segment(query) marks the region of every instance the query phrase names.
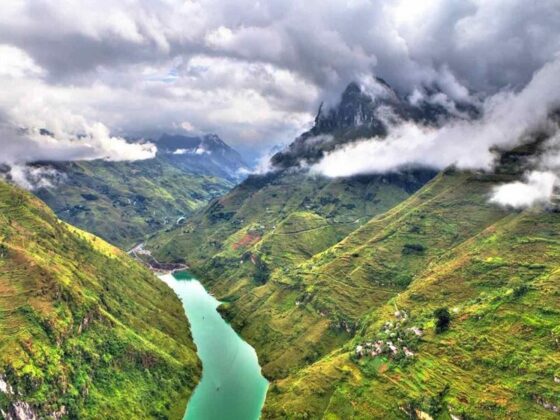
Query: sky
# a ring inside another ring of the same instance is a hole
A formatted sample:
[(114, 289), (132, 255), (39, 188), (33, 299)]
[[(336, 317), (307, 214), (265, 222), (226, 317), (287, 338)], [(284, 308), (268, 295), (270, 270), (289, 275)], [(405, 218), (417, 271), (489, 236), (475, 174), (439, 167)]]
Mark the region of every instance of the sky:
[[(560, 0), (346, 0), (266, 1), (192, 0), (3, 0), (0, 4), (0, 140), (4, 161), (15, 163), (41, 159), (93, 159), (129, 160), (150, 158), (156, 151), (151, 143), (131, 145), (123, 139), (130, 136), (152, 138), (167, 130), (179, 133), (216, 133), (241, 152), (264, 153), (275, 145), (288, 143), (311, 124), (320, 102), (335, 103), (342, 90), (351, 80), (365, 84), (375, 76), (382, 77), (405, 96), (421, 86), (439, 86), (450, 98), (478, 101), (491, 97), (522, 92), (537, 72), (554, 60), (560, 50)], [(38, 134), (43, 127), (53, 133), (52, 137)]]

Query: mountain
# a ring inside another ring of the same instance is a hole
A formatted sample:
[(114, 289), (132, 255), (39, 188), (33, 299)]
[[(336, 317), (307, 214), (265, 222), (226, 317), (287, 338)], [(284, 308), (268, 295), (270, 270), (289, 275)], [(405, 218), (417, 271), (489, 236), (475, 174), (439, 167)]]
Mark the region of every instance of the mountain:
[[(413, 105), (408, 98), (403, 98), (383, 80), (378, 78), (372, 92), (367, 92), (355, 83), (350, 83), (342, 94), (340, 101), (336, 106), (328, 108), (321, 104), (312, 128), (300, 136), (284, 151), (278, 153), (272, 157), (271, 163), (278, 168), (286, 168), (296, 166), (302, 163), (314, 163), (321, 159), (325, 153), (333, 150), (342, 145), (360, 138), (383, 137), (387, 134), (389, 125), (398, 121), (412, 121), (425, 125), (440, 125), (452, 116), (448, 109), (439, 103), (425, 99), (419, 101)], [(458, 108), (473, 115), (476, 111), (467, 105), (457, 104)]]
[(47, 183), (40, 184), (33, 192), (51, 207), (59, 217), (68, 222), (95, 234), (110, 242), (123, 248), (129, 248), (141, 241), (147, 235), (159, 230), (178, 224), (196, 209), (204, 205), (213, 198), (222, 195), (234, 185), (227, 179), (182, 170), (171, 164), (165, 159), (158, 157), (154, 159), (131, 162), (114, 162), (104, 161), (41, 163), (33, 166), (51, 175)]
[[(414, 192), (435, 175), (434, 171), (423, 169), (396, 172), (384, 175), (357, 176), (349, 179), (331, 179), (318, 176), (310, 176), (304, 167), (317, 159), (328, 150), (355, 139), (358, 133), (382, 136), (386, 121), (378, 113), (388, 113), (387, 109), (403, 118), (414, 118), (421, 122), (429, 120), (435, 123), (437, 118), (449, 118), (449, 114), (440, 106), (437, 113), (432, 105), (421, 103), (418, 108), (410, 105), (380, 80), (381, 91), (377, 97), (368, 96), (356, 83), (351, 83), (343, 93), (339, 104), (329, 111), (320, 108), (313, 128), (299, 137), (284, 151), (273, 156), (271, 160), (273, 171), (263, 175), (252, 175), (226, 195), (213, 201), (210, 205), (189, 219), (185, 225), (173, 228), (151, 240), (152, 248), (164, 259), (185, 259), (195, 267), (203, 263), (221, 265), (218, 261), (240, 256), (246, 251), (245, 246), (234, 245), (233, 256), (230, 248), (239, 240), (248, 241), (252, 246), (267, 238), (267, 234), (274, 234), (274, 230), (295, 218), (300, 232), (324, 233), (324, 240), (306, 239), (314, 243), (314, 250), (332, 245), (370, 218), (389, 209)], [(263, 253), (263, 262), (268, 256)]]
[[(386, 416), (401, 418), (556, 418), (560, 407), (558, 366), (560, 303), (558, 213), (553, 209), (542, 208), (523, 211), (507, 211), (488, 203), (487, 198), (493, 186), (515, 178), (507, 173), (479, 174), (448, 171), (441, 174), (414, 195), (390, 211), (372, 220), (334, 246), (314, 256), (287, 273), (276, 271), (271, 282), (236, 302), (228, 312), (243, 335), (249, 337), (276, 377), (283, 377), (269, 393), (264, 417), (376, 418)], [(451, 321), (443, 330), (438, 330), (437, 308), (444, 308)], [(298, 333), (286, 332), (280, 325), (298, 324)], [(351, 330), (347, 337), (334, 344), (331, 336), (343, 334)], [(269, 344), (271, 334), (275, 334), (275, 346)], [(315, 343), (333, 343), (326, 348)], [(317, 333), (317, 325), (326, 326)]]
[[(74, 225), (93, 233), (122, 248), (129, 248), (141, 241), (148, 235), (180, 223), (196, 209), (204, 205), (214, 198), (223, 195), (245, 176), (248, 170), (239, 153), (226, 144), (217, 135), (207, 135), (196, 137), (163, 134), (157, 143), (158, 149), (156, 158), (138, 161), (110, 161), (102, 160), (71, 162), (36, 162), (22, 169), (31, 190), (51, 207), (60, 218)], [(10, 179), (11, 169), (8, 165), (0, 165), (0, 178)], [(47, 130), (41, 130), (41, 135), (53, 137), (52, 133)]]
[(180, 169), (196, 174), (213, 176), (219, 178), (223, 178), (235, 183), (243, 178), (248, 171), (247, 165), (243, 160), (240, 154), (228, 145), (218, 136), (214, 134), (209, 134), (197, 137), (191, 136), (163, 134), (156, 143), (158, 147), (158, 156)]
[[(411, 170), (388, 174), (330, 179), (307, 173), (304, 167), (332, 149), (361, 137), (363, 132), (376, 133), (383, 142), (383, 119), (375, 120), (377, 99), (350, 85), (338, 106), (326, 113), (321, 109), (312, 129), (298, 138), (288, 149), (273, 158), (274, 172), (251, 177), (195, 214), (184, 225), (153, 236), (146, 244), (160, 260), (189, 263), (192, 271), (225, 303), (220, 311), (256, 350), (264, 373), (272, 381), (263, 412), (263, 418), (555, 418), (559, 410), (560, 372), (558, 368), (560, 305), (558, 213), (555, 206), (513, 211), (488, 203), (493, 187), (516, 180), (534, 163), (542, 140), (503, 153), (494, 173), (460, 172), (451, 168), (436, 175), (428, 170)], [(402, 112), (402, 118), (425, 124), (440, 124), (450, 116), (442, 111), (436, 119), (422, 117), (421, 107), (412, 111), (407, 105), (399, 112), (399, 98), (392, 96), (392, 113)]]
[(0, 327), (0, 413), (6, 418), (163, 418), (181, 418), (185, 404), (200, 376), (201, 370), (181, 303), (172, 290), (146, 269), (122, 252), (100, 239), (62, 222), (46, 205), (30, 194), (0, 181)]

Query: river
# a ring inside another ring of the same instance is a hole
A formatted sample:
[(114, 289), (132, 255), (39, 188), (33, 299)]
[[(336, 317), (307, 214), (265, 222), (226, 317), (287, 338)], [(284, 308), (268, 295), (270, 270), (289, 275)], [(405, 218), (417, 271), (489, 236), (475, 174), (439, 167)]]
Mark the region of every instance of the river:
[(184, 419), (191, 420), (250, 420), (259, 418), (268, 387), (268, 382), (262, 375), (255, 350), (238, 335), (216, 310), (220, 302), (208, 293), (200, 282), (186, 273), (159, 276), (163, 281), (169, 285), (182, 300), (199, 356), (203, 366), (202, 377), (188, 403)]

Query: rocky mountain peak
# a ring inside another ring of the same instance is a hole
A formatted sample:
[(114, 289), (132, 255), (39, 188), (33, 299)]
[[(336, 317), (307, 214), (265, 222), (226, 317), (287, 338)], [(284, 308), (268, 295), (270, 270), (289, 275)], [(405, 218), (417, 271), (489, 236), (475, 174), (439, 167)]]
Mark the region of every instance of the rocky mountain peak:
[(316, 116), (314, 126), (307, 132), (298, 137), (286, 150), (275, 155), (272, 159), (273, 165), (282, 168), (297, 166), (303, 161), (310, 163), (317, 161), (327, 152), (334, 149), (340, 145), (360, 138), (381, 137), (386, 136), (389, 126), (400, 121), (413, 121), (426, 125), (435, 125), (450, 117), (448, 110), (442, 105), (423, 100), (411, 105), (408, 99), (401, 96), (383, 79), (377, 78), (373, 82), (364, 87), (355, 82), (350, 82), (341, 95), (339, 102), (334, 106), (321, 105)]

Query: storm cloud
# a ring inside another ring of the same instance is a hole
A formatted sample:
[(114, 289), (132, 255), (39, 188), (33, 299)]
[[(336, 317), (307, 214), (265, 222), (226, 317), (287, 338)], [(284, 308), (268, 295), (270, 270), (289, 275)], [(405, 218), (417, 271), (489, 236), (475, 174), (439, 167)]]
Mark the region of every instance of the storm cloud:
[[(11, 59), (0, 61), (0, 81), (3, 92), (0, 110), (14, 127), (34, 131), (56, 120), (60, 126), (102, 127), (109, 138), (154, 135), (163, 131), (215, 132), (241, 150), (266, 150), (273, 144), (286, 143), (310, 124), (320, 101), (334, 102), (346, 84), (353, 80), (365, 83), (375, 75), (383, 78), (404, 95), (421, 86), (436, 86), (451, 98), (478, 102), (507, 90), (518, 94), (529, 82), (533, 74), (553, 59), (560, 48), (560, 3), (555, 0), (528, 2), (522, 0), (340, 1), (231, 1), (219, 0), (181, 1), (167, 0), (87, 1), (7, 0), (0, 5), (0, 52)], [(75, 143), (62, 142), (61, 147), (75, 147)], [(138, 150), (129, 149), (131, 160)]]

